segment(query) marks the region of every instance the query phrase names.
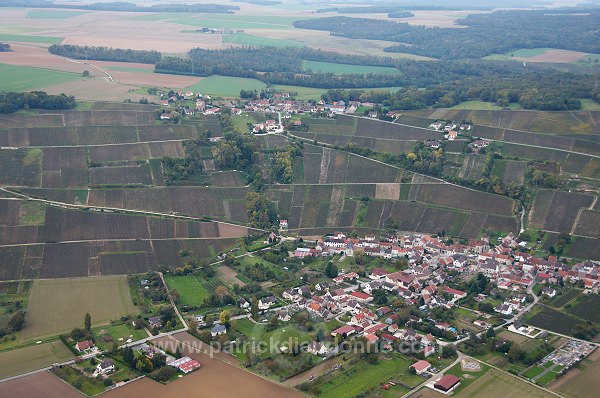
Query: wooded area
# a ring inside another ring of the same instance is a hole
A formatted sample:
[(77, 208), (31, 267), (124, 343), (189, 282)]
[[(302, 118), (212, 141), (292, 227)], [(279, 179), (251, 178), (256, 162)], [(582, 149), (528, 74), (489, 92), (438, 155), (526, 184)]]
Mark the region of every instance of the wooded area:
[(363, 18), (335, 17), (296, 21), (294, 27), (302, 29), (322, 30), (329, 31), (332, 35), (358, 39), (373, 39), (404, 43), (386, 48), (387, 52), (399, 52), (446, 59), (480, 58), (487, 55), (505, 52), (523, 48), (554, 48), (593, 53), (600, 53), (600, 41), (598, 34), (600, 27), (600, 11), (596, 9), (555, 10), (551, 14), (543, 10), (522, 10), (498, 11), (488, 14), (472, 14), (457, 22), (467, 27), (463, 29), (449, 28), (429, 28), (390, 21)]

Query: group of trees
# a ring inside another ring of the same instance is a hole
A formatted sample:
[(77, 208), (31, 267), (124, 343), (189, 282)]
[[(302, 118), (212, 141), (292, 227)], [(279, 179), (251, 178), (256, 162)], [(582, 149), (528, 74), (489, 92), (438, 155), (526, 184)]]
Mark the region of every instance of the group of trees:
[(10, 52), (11, 50), (11, 45), (6, 43), (0, 43), (0, 52)]
[(47, 50), (52, 54), (75, 59), (108, 61), (141, 63), (148, 64), (155, 64), (159, 62), (161, 58), (161, 54), (156, 51), (124, 49), (96, 46), (91, 46), (65, 45), (53, 44)]
[(303, 146), (301, 142), (300, 144), (293, 144), (284, 149), (276, 150), (272, 159), (272, 176), (275, 181), (285, 184), (289, 184), (293, 182), (294, 173), (293, 172), (293, 162), (295, 157), (302, 156), (302, 150)]
[(596, 33), (600, 27), (600, 11), (596, 9), (562, 10), (550, 13), (544, 10), (514, 10), (480, 14), (472, 14), (458, 21), (465, 29), (445, 28), (429, 28), (391, 21), (363, 18), (335, 17), (296, 21), (293, 25), (297, 28), (328, 31), (333, 35), (357, 39), (374, 39), (403, 43), (386, 48), (386, 51), (409, 53), (436, 58), (451, 59), (479, 58), (496, 53), (502, 53), (521, 48), (557, 48), (592, 53), (600, 53), (600, 43)]
[(274, 279), (275, 275), (272, 270), (262, 263), (256, 262), (255, 264), (247, 265), (244, 269), (244, 275), (256, 282), (262, 282)]
[(34, 91), (32, 92), (21, 93), (13, 92), (0, 92), (0, 114), (5, 113), (12, 113), (22, 109), (40, 109), (53, 110), (72, 109), (77, 105), (74, 97), (63, 94), (57, 95), (49, 95), (45, 92), (41, 91)]
[(249, 221), (252, 226), (257, 228), (268, 229), (273, 226), (277, 219), (277, 217), (275, 205), (265, 194), (256, 192), (250, 192), (246, 194), (245, 200), (245, 204)]

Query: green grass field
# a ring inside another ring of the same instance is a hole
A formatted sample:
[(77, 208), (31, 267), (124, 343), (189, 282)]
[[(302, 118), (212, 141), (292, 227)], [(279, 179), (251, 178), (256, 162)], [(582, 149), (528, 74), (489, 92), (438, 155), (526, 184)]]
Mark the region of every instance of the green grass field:
[(22, 334), (23, 339), (32, 339), (47, 336), (52, 336), (70, 331), (73, 327), (83, 327), (84, 317), (86, 313), (90, 312), (93, 325), (101, 325), (125, 315), (139, 313), (138, 307), (133, 306), (126, 276), (109, 276), (104, 277), (40, 280), (35, 281), (30, 296), (26, 319), (26, 324)]
[[(477, 110), (502, 110), (503, 108), (499, 106), (494, 103), (481, 101), (464, 101), (454, 106), (449, 109), (454, 109)], [(508, 108), (514, 109), (518, 109), (518, 104), (510, 104)]]
[(484, 57), (484, 59), (491, 60), (502, 60), (500, 61), (514, 60), (514, 58), (528, 58), (544, 54), (551, 49), (547, 48), (538, 48), (534, 49), (521, 49), (504, 53), (505, 54), (494, 54)]
[(205, 285), (203, 280), (199, 276), (193, 275), (178, 276), (168, 275), (164, 278), (170, 290), (176, 289), (180, 296), (179, 304), (184, 305), (197, 306), (201, 305), (204, 301), (211, 293), (211, 292)]
[(600, 111), (600, 103), (598, 103), (591, 99), (580, 99), (580, 100), (582, 106), (582, 110), (587, 111)]
[(110, 336), (116, 344), (120, 345), (125, 343), (130, 337), (134, 341), (140, 340), (149, 337), (144, 329), (135, 329), (130, 322), (126, 323), (120, 324), (97, 328), (93, 330), (94, 333), (98, 338), (96, 342), (100, 348), (109, 349), (112, 344), (105, 342), (102, 337), (105, 336)]
[(544, 391), (521, 380), (517, 377), (491, 369), (483, 376), (462, 390), (457, 394), (453, 394), (458, 398), (475, 398), (480, 397), (493, 398), (516, 397), (541, 398), (549, 398), (554, 396)]
[(74, 357), (70, 350), (60, 341), (55, 341), (13, 350), (0, 352), (0, 379), (35, 370), (46, 367), (58, 362), (62, 362)]
[[(331, 381), (318, 385), (321, 391), (320, 398), (354, 397), (363, 392), (378, 389), (381, 384), (393, 378), (396, 379), (401, 375), (407, 375), (409, 366), (413, 362), (407, 358), (399, 356), (395, 356), (391, 359), (382, 359), (375, 366), (362, 361), (353, 367), (350, 367), (342, 373), (337, 375)], [(394, 396), (401, 396), (407, 391), (402, 388), (393, 387)], [(421, 381), (425, 380), (418, 376)]]
[(63, 38), (59, 37), (41, 36), (36, 36), (20, 34), (16, 34), (2, 33), (0, 36), (0, 41), (5, 42), (20, 42), (29, 43), (52, 44), (58, 44), (62, 42)]
[(202, 79), (197, 83), (188, 87), (192, 91), (215, 96), (226, 97), (239, 97), (240, 90), (257, 90), (259, 91), (266, 88), (266, 84), (258, 80), (254, 79), (240, 78), (214, 75)]
[(401, 72), (397, 69), (388, 67), (368, 66), (361, 66), (353, 65), (322, 62), (304, 60), (302, 65), (304, 72), (309, 70), (316, 72), (339, 74), (367, 74), (371, 73), (376, 74), (398, 74)]
[(301, 47), (304, 45), (299, 42), (290, 40), (276, 39), (257, 36), (244, 33), (237, 33), (231, 34), (223, 35), (223, 43), (227, 43), (248, 46), (268, 46), (281, 48), (284, 47)]
[(34, 9), (28, 11), (26, 18), (31, 19), (67, 19), (82, 15), (88, 13), (84, 11), (53, 10), (32, 10)]
[(16, 91), (18, 92), (35, 90), (82, 79), (80, 74), (30, 67), (0, 64), (0, 76), (3, 76), (0, 80), (0, 91)]
[(134, 67), (114, 66), (109, 66), (105, 68), (111, 71), (131, 72), (140, 73), (149, 73), (147, 74), (153, 73), (153, 69), (139, 68)]
[(160, 17), (166, 19), (170, 22), (185, 25), (210, 28), (241, 29), (292, 29), (293, 22), (311, 17), (276, 16), (268, 15), (259, 15), (217, 14), (201, 16), (196, 15), (194, 16), (187, 16), (179, 18), (167, 17)]

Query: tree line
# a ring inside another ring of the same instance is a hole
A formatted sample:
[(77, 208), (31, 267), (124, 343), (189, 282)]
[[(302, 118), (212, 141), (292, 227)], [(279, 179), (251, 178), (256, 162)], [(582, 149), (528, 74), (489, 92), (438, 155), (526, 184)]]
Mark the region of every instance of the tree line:
[(0, 5), (0, 7), (17, 7), (40, 8), (74, 9), (87, 10), (109, 11), (132, 12), (183, 12), (206, 13), (214, 13), (231, 14), (240, 9), (239, 6), (212, 4), (156, 4), (149, 6), (141, 6), (134, 3), (114, 1), (114, 2), (83, 4), (74, 3), (58, 4), (48, 0), (4, 0)]
[(160, 61), (161, 57), (160, 53), (156, 51), (124, 49), (104, 47), (69, 45), (61, 45), (53, 44), (47, 50), (52, 54), (75, 59), (107, 61), (128, 62), (150, 64), (155, 64)]
[(445, 28), (429, 28), (402, 23), (364, 18), (334, 17), (296, 21), (294, 28), (329, 31), (332, 35), (358, 39), (376, 39), (404, 43), (386, 48), (385, 51), (408, 53), (436, 58), (451, 59), (480, 58), (487, 55), (506, 52), (523, 48), (554, 48), (594, 53), (600, 53), (600, 41), (597, 33), (600, 29), (600, 9), (569, 9), (549, 13), (545, 10), (521, 10), (497, 11), (487, 14), (472, 14), (457, 22), (465, 29)]
[(73, 109), (76, 105), (75, 97), (63, 94), (57, 95), (50, 95), (42, 91), (34, 91), (32, 92), (21, 93), (13, 92), (0, 92), (0, 114), (5, 113), (12, 113), (22, 109), (41, 109), (52, 110)]

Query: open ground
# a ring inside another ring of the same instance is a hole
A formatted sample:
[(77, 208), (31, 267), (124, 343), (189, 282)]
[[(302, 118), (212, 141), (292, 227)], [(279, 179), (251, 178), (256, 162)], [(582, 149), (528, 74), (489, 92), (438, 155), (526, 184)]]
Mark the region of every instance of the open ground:
[[(180, 379), (165, 385), (160, 384), (145, 378), (109, 392), (103, 395), (104, 398), (138, 398), (153, 396), (184, 398), (193, 397), (228, 398), (234, 396), (253, 398), (301, 398), (302, 394), (251, 373), (239, 367), (235, 359), (225, 353), (215, 353), (214, 357), (195, 349), (190, 349), (191, 344), (198, 348), (198, 340), (186, 333), (182, 333), (172, 336), (182, 343), (181, 353), (199, 361), (202, 365), (201, 369)], [(170, 338), (163, 338), (168, 342)]]
[(78, 391), (54, 375), (47, 371), (38, 373), (11, 381), (0, 383), (0, 396), (5, 397), (33, 397), (56, 398), (80, 398), (83, 396)]
[(74, 327), (82, 327), (85, 314), (90, 312), (94, 326), (102, 324), (128, 314), (135, 314), (139, 311), (133, 304), (125, 276), (112, 276), (108, 277), (80, 278), (53, 280), (39, 280), (34, 282), (28, 307), (26, 327), (23, 331), (23, 338), (37, 338), (45, 336), (50, 336), (69, 331)]

